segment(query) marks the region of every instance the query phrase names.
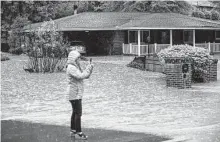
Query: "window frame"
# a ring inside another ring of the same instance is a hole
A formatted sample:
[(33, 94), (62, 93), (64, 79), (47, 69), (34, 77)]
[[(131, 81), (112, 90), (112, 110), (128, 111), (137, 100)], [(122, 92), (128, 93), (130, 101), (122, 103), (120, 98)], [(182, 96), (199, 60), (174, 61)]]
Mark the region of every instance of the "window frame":
[(183, 30), (183, 42), (188, 44), (189, 43), (193, 42), (193, 38), (192, 41), (187, 39), (187, 40), (186, 42), (185, 36), (185, 32), (191, 32), (193, 37), (193, 30)]
[[(138, 30), (128, 30), (128, 42), (129, 44), (132, 43), (134, 42), (131, 42), (130, 36), (130, 32), (138, 32)], [(144, 36), (143, 32), (148, 31), (150, 37), (150, 30), (140, 30), (141, 33), (140, 34), (141, 37), (140, 38), (141, 42), (143, 42), (143, 36)], [(137, 37), (137, 42), (138, 40), (138, 36), (136, 37), (135, 35), (135, 41)]]
[(217, 36), (217, 32), (219, 32), (219, 36), (220, 34), (220, 30), (216, 30), (215, 33), (215, 40), (220, 40), (220, 36), (218, 38)]

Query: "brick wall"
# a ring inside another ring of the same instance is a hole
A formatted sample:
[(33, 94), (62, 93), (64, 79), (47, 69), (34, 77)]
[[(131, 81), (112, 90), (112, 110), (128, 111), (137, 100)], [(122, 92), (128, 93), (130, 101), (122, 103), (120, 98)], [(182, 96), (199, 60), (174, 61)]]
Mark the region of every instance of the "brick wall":
[[(182, 58), (169, 58), (165, 59), (166, 66), (165, 64), (166, 81), (167, 87), (173, 87), (181, 89), (186, 88), (191, 88), (191, 65), (190, 61)], [(184, 64), (188, 64), (188, 70), (190, 70), (186, 73), (183, 73), (182, 70), (183, 63)]]
[(159, 72), (163, 72), (163, 67), (160, 62), (158, 56), (155, 54), (150, 54), (152, 55), (148, 55), (146, 56), (145, 65), (147, 71)]
[(218, 61), (216, 58), (213, 63), (209, 66), (209, 80), (212, 81), (217, 81), (217, 65)]
[(122, 53), (122, 44), (124, 43), (125, 33), (124, 31), (115, 31), (115, 33), (113, 41), (113, 47), (112, 54), (115, 55), (121, 55)]

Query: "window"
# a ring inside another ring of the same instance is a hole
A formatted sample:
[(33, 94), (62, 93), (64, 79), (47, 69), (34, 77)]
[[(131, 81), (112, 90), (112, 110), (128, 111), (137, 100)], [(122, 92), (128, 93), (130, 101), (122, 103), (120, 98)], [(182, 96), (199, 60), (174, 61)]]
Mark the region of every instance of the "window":
[(220, 30), (216, 31), (215, 32), (215, 38), (216, 40), (220, 40)]
[(138, 31), (129, 31), (129, 42), (132, 43), (138, 43)]
[(148, 31), (141, 31), (141, 43), (145, 43), (145, 44), (149, 42), (150, 42), (150, 32)]
[[(149, 39), (150, 37), (150, 32), (148, 31), (141, 31), (140, 34), (140, 38), (141, 44), (145, 44), (149, 42), (147, 41), (151, 39)], [(129, 31), (129, 42), (132, 43), (136, 43), (137, 45), (138, 41), (138, 31)]]
[(161, 38), (160, 36), (161, 42), (159, 43), (164, 44), (169, 44), (170, 42), (170, 38), (169, 40), (170, 36), (169, 31), (162, 31), (160, 32)]

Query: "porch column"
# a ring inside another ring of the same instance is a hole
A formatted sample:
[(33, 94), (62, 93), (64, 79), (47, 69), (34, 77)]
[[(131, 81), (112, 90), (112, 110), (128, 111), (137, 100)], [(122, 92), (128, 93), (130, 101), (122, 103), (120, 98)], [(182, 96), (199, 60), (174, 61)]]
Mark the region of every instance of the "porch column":
[(170, 29), (170, 45), (172, 48), (173, 42), (172, 29), (171, 31)]
[(195, 47), (195, 28), (193, 31), (193, 47)]
[(140, 30), (138, 30), (138, 56), (142, 55), (141, 54), (140, 43), (141, 38), (140, 40)]

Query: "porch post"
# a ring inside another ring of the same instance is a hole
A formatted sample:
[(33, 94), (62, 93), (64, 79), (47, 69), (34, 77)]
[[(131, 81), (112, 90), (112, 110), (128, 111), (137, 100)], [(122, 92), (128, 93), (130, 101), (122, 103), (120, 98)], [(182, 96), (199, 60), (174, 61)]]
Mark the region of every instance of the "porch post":
[(172, 29), (171, 31), (170, 29), (170, 45), (172, 48), (173, 42)]
[(140, 30), (138, 30), (138, 56), (142, 55), (141, 54), (140, 43)]
[(195, 28), (193, 31), (193, 47), (195, 47)]
[(129, 30), (127, 34), (128, 34), (128, 42), (130, 45), (130, 39)]
[(124, 43), (122, 43), (122, 53), (125, 54)]
[(132, 45), (133, 44), (129, 43), (130, 50), (130, 54), (133, 54), (132, 51), (133, 53), (132, 49)]
[(211, 45), (209, 41), (208, 43), (208, 48), (210, 54), (211, 52)]

